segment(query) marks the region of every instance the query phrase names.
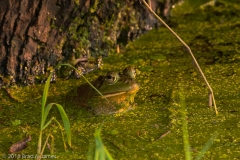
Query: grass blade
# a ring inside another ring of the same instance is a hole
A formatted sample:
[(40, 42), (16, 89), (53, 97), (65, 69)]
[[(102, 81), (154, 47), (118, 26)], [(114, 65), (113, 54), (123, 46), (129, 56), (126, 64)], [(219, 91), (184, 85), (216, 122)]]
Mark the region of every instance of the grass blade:
[(183, 140), (184, 146), (185, 158), (186, 160), (190, 160), (192, 159), (191, 157), (191, 153), (189, 139), (188, 128), (188, 124), (186, 119), (187, 117), (185, 109), (186, 110), (185, 96), (184, 98), (183, 90), (184, 89), (180, 88), (179, 95), (180, 100), (181, 114), (182, 124)]
[(96, 146), (95, 153), (95, 160), (104, 160), (108, 159), (109, 160), (113, 160), (112, 156), (111, 155), (106, 148), (103, 143), (101, 139), (101, 135), (100, 134), (102, 126), (102, 125), (97, 129), (96, 129), (94, 134)]
[(52, 72), (51, 72), (45, 84), (42, 98), (41, 114), (41, 120), (40, 131), (38, 145), (37, 154), (39, 155), (41, 152), (42, 135), (42, 132), (46, 118), (44, 118), (45, 108), (46, 103), (48, 94), (49, 86), (50, 86), (50, 82), (52, 74)]
[[(48, 104), (45, 108), (43, 116), (43, 122), (41, 123), (45, 124), (46, 120), (50, 110), (54, 104), (55, 103), (51, 103), (49, 104)], [(42, 130), (43, 130), (43, 129), (42, 128)]]
[(49, 75), (47, 80), (45, 84), (42, 98), (42, 110), (41, 115), (42, 113), (41, 120), (41, 131), (44, 125), (44, 119), (45, 107), (47, 99), (49, 87), (50, 87), (50, 82), (52, 74), (52, 73), (51, 71), (50, 75)]
[(108, 151), (104, 145), (104, 150), (106, 157), (106, 159), (111, 160), (113, 159), (111, 155)]
[(214, 140), (218, 135), (218, 134), (219, 133), (215, 132), (205, 145), (204, 147), (199, 153), (195, 160), (200, 160), (211, 146), (213, 144)]
[(62, 119), (64, 126), (65, 131), (66, 131), (68, 143), (71, 148), (71, 132), (70, 123), (66, 113), (63, 108), (60, 104), (56, 104), (55, 102), (56, 107), (57, 106), (59, 111), (62, 118)]
[(84, 79), (96, 92), (103, 97), (105, 98), (103, 99), (106, 99), (108, 102), (108, 99), (107, 99), (103, 96), (101, 92), (96, 89), (87, 79), (86, 77), (82, 75), (82, 73), (80, 73), (80, 71), (76, 69), (76, 68), (69, 64), (61, 64), (58, 66), (68, 66), (72, 68), (81, 75)]
[(51, 123), (54, 118), (53, 117), (43, 126), (42, 131)]
[(44, 87), (43, 95), (42, 100), (42, 106), (45, 107), (47, 99), (49, 87), (50, 86), (50, 82), (52, 74), (52, 73), (51, 71), (50, 75), (49, 75)]
[(91, 139), (89, 143), (89, 147), (87, 155), (87, 160), (93, 160), (94, 159), (94, 155), (97, 155), (95, 154), (97, 153), (94, 154), (95, 150), (95, 147), (94, 140)]

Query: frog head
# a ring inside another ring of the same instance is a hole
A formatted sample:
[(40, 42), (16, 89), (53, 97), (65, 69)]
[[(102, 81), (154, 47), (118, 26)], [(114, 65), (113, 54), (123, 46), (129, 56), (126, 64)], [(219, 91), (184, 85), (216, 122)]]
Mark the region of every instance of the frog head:
[(115, 72), (108, 72), (105, 77), (101, 77), (96, 81), (95, 86), (103, 95), (104, 96), (100, 96), (96, 91), (92, 91), (91, 97), (89, 101), (88, 105), (95, 114), (109, 114), (113, 113), (122, 112), (131, 109), (134, 103), (134, 98), (140, 87), (135, 78), (136, 76), (136, 72), (135, 68), (131, 67), (127, 67), (121, 73)]

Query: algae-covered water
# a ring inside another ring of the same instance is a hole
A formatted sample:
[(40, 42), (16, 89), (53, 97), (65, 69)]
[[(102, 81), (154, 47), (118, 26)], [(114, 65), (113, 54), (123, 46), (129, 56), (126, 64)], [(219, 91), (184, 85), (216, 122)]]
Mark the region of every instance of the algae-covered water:
[[(104, 65), (102, 70), (91, 72), (86, 77), (90, 80), (94, 80), (100, 75), (104, 75), (110, 70), (120, 71), (129, 65), (136, 66), (140, 72), (136, 77), (142, 87), (135, 97), (136, 108), (125, 113), (109, 116), (94, 116), (84, 109), (71, 105), (64, 96), (71, 90), (84, 83), (83, 79), (60, 80), (50, 85), (48, 103), (53, 102), (62, 104), (70, 120), (72, 133), (72, 147), (65, 152), (58, 126), (53, 123), (44, 133), (44, 141), (48, 132), (54, 136), (55, 144), (55, 156), (59, 159), (86, 159), (92, 155), (94, 146), (94, 131), (104, 121), (101, 137), (104, 143), (114, 159), (122, 159), (126, 160), (137, 159), (184, 159), (184, 155), (181, 124), (180, 109), (173, 105), (177, 100), (173, 94), (178, 92), (181, 88), (185, 97), (189, 138), (192, 154), (194, 158), (216, 131), (219, 135), (213, 139), (213, 144), (202, 159), (240, 159), (240, 85), (240, 33), (240, 5), (230, 1), (222, 1), (213, 7), (209, 6), (202, 8), (196, 7), (191, 10), (185, 10), (183, 5), (178, 10), (174, 10), (171, 25), (174, 29), (191, 48), (213, 90), (219, 114), (216, 115), (214, 109), (208, 107), (208, 90), (185, 48), (163, 27), (149, 32), (133, 42), (128, 44), (124, 53), (116, 54), (115, 53), (104, 59)], [(37, 145), (40, 127), (41, 111), (41, 98), (44, 84), (24, 87), (14, 86), (7, 89), (1, 89), (0, 106), (0, 156), (12, 158), (8, 151), (10, 146), (24, 138), (27, 134), (31, 134), (32, 138), (26, 149), (18, 154), (23, 155), (35, 155), (37, 151)], [(57, 109), (53, 109), (49, 117), (54, 116), (61, 122)], [(49, 155), (50, 151), (46, 149), (43, 155)]]

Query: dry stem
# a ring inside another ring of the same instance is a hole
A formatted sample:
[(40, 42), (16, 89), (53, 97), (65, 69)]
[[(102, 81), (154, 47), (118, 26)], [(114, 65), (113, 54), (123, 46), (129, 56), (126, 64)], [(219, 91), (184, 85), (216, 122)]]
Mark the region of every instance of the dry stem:
[(206, 78), (199, 65), (192, 52), (190, 48), (176, 33), (161, 19), (151, 8), (146, 2), (145, 0), (142, 1), (144, 4), (149, 10), (163, 25), (178, 39), (186, 48), (190, 54), (196, 66), (205, 82), (209, 90), (209, 105), (211, 108), (213, 104), (214, 105), (215, 113), (218, 114), (218, 113), (214, 97), (213, 91)]

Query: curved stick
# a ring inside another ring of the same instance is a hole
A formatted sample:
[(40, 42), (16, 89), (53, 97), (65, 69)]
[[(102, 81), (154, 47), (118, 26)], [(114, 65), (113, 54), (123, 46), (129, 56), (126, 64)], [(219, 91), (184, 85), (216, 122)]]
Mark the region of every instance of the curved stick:
[(196, 66), (205, 82), (209, 90), (209, 105), (211, 108), (213, 104), (214, 105), (215, 113), (218, 114), (218, 113), (214, 97), (213, 91), (206, 78), (199, 65), (192, 52), (190, 48), (176, 33), (161, 19), (151, 8), (146, 2), (147, 1), (143, 0), (142, 1), (149, 10), (163, 25), (178, 39), (186, 48), (190, 54)]

